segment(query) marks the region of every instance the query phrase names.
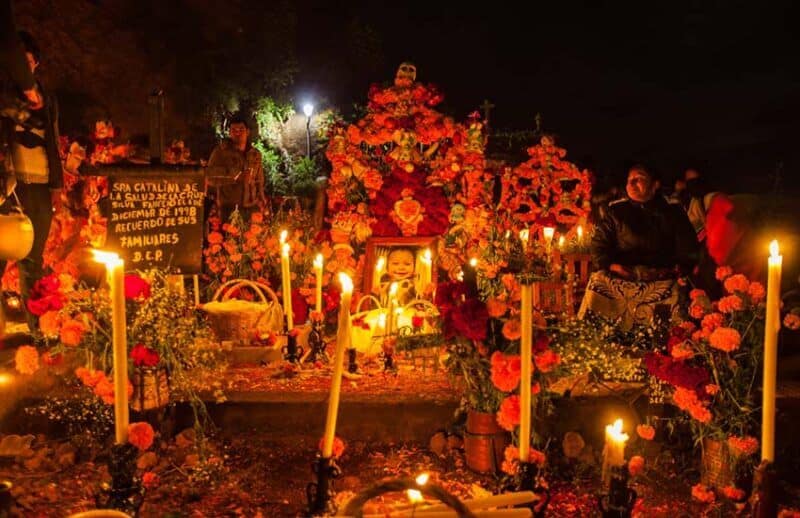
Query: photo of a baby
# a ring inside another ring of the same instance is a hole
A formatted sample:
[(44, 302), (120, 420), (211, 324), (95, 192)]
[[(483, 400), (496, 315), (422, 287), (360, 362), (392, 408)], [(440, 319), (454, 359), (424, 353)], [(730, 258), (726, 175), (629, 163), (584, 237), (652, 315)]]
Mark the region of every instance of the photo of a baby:
[(414, 299), (417, 293), (416, 285), (419, 281), (416, 273), (419, 269), (416, 267), (417, 257), (417, 251), (409, 247), (395, 247), (389, 249), (385, 255), (380, 255), (385, 258), (385, 267), (386, 271), (381, 275), (377, 293), (379, 294), (381, 300), (385, 300), (388, 295), (392, 283), (397, 283), (397, 289), (396, 298), (400, 306), (405, 305)]

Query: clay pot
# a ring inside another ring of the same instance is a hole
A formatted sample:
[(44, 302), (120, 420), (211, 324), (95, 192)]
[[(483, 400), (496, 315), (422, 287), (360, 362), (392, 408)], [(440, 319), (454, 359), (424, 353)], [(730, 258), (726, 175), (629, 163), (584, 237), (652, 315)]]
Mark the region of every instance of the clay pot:
[(496, 473), (500, 469), (504, 455), (504, 450), (510, 441), (509, 434), (497, 424), (495, 414), (479, 412), (469, 410), (467, 416), (466, 429), (464, 439), (464, 447), (467, 466), (474, 471), (482, 473)]

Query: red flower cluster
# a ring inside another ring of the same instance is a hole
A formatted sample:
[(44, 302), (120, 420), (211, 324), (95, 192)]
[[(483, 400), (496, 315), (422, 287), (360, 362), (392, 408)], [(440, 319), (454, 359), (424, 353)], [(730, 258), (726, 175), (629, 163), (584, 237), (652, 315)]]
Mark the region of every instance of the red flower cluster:
[(124, 280), (125, 298), (129, 300), (135, 300), (139, 301), (148, 299), (151, 294), (151, 287), (150, 283), (137, 274), (126, 274)]
[(49, 311), (56, 311), (61, 309), (65, 302), (65, 296), (60, 292), (61, 285), (58, 277), (54, 274), (50, 274), (38, 280), (34, 285), (27, 303), (28, 310), (33, 314), (39, 317)]
[(131, 357), (135, 366), (140, 367), (153, 367), (157, 365), (160, 358), (158, 352), (145, 346), (144, 344), (139, 343), (132, 348), (131, 353)]
[(701, 394), (705, 395), (705, 387), (710, 378), (709, 372), (704, 368), (697, 366), (692, 366), (685, 362), (681, 361), (677, 361), (671, 357), (655, 352), (646, 354), (643, 359), (643, 363), (649, 374), (674, 386), (696, 391)]
[(491, 366), (491, 379), (494, 385), (500, 390), (504, 392), (509, 392), (513, 390), (518, 386), (520, 379), (521, 363), (519, 355), (506, 355), (499, 351), (495, 351), (490, 358)]

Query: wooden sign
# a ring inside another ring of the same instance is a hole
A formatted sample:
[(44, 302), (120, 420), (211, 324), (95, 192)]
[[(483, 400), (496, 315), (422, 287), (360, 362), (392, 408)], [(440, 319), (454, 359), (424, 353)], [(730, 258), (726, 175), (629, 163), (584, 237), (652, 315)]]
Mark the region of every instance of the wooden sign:
[(204, 200), (202, 172), (182, 172), (175, 174), (119, 174), (109, 175), (109, 201), (107, 249), (117, 252), (126, 262), (126, 268), (161, 268), (184, 274), (199, 273), (201, 269), (203, 237)]

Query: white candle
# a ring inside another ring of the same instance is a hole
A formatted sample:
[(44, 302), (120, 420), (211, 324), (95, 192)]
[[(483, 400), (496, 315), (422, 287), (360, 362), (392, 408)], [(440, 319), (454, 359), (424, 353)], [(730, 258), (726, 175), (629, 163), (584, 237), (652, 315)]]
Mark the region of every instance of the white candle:
[(344, 350), (350, 347), (350, 324), (351, 320), (350, 309), (353, 287), (352, 281), (346, 273), (339, 273), (339, 279), (342, 287), (338, 323), (337, 337), (333, 363), (333, 371), (323, 443), (322, 456), (327, 459), (332, 456), (339, 402), (344, 361)]
[(578, 244), (582, 244), (583, 236), (583, 229), (582, 225), (578, 225), (576, 230), (577, 236)]
[(623, 423), (622, 419), (618, 419), (611, 425), (607, 425), (605, 432), (605, 444), (603, 452), (602, 479), (604, 485), (608, 485), (610, 481), (612, 467), (622, 467), (625, 463), (625, 446), (629, 437), (627, 433), (622, 432)]
[(780, 327), (780, 292), (782, 261), (777, 240), (773, 240), (770, 244), (770, 256), (768, 260), (768, 268), (764, 352), (764, 357), (762, 413), (762, 428), (761, 449), (762, 459), (774, 463), (775, 409), (777, 350), (778, 335)]
[[(521, 491), (519, 492), (510, 492), (474, 499), (463, 500), (463, 503), (467, 508), (474, 511), (482, 509), (520, 505), (527, 503), (536, 502), (539, 497), (531, 491)], [(445, 511), (450, 508), (444, 504), (434, 504), (419, 510), (427, 512), (440, 511)], [(408, 509), (410, 506), (400, 504), (397, 509)]]
[(420, 273), (420, 295), (425, 293), (426, 288), (432, 283), (432, 255), (430, 249), (425, 249), (421, 258), (421, 264), (422, 270)]
[(200, 298), (199, 279), (199, 275), (194, 273), (193, 278), (193, 289), (194, 293), (195, 305), (198, 306), (200, 305)]
[(529, 462), (530, 456), (531, 412), (531, 387), (532, 365), (532, 285), (524, 282), (521, 286), (521, 328), (522, 326), (520, 353), (521, 367), (520, 394), (520, 405), (521, 411), (519, 445), (520, 462)]
[(377, 330), (375, 334), (377, 336), (386, 336), (386, 331), (387, 319), (385, 313), (381, 312), (378, 316), (377, 325)]
[(565, 237), (562, 235), (559, 237), (558, 244), (559, 249), (563, 249), (565, 242)]
[(107, 279), (110, 289), (112, 316), (112, 335), (114, 395), (115, 439), (116, 444), (123, 444), (127, 442), (128, 436), (129, 411), (128, 402), (128, 372), (125, 303), (124, 272), (124, 261), (115, 253), (94, 250), (95, 260), (104, 264), (107, 271)]
[(542, 235), (544, 238), (546, 246), (546, 251), (550, 253), (553, 237), (554, 239), (555, 228), (551, 227), (542, 227)]
[(289, 257), (290, 245), (284, 242), (282, 245), (281, 256), (282, 286), (282, 292), (284, 307), (284, 314), (286, 315), (287, 327), (287, 331), (291, 331), (293, 327), (292, 303), (291, 296), (291, 275)]
[(529, 231), (526, 227), (526, 229), (524, 229), (519, 232), (519, 236), (522, 243), (522, 245), (523, 251), (527, 251), (528, 247), (529, 237)]
[(388, 337), (393, 332), (394, 310), (394, 306), (396, 303), (396, 296), (398, 289), (398, 284), (394, 281), (390, 286), (387, 299), (388, 301), (386, 313), (387, 322), (386, 333)]
[(385, 256), (380, 256), (377, 260), (373, 274), (372, 289), (374, 293), (381, 293), (381, 277), (385, 268), (386, 260)]
[(323, 271), (323, 258), (322, 254), (317, 254), (313, 263), (315, 271), (316, 277), (315, 302), (315, 310), (320, 314), (322, 310), (322, 293)]

